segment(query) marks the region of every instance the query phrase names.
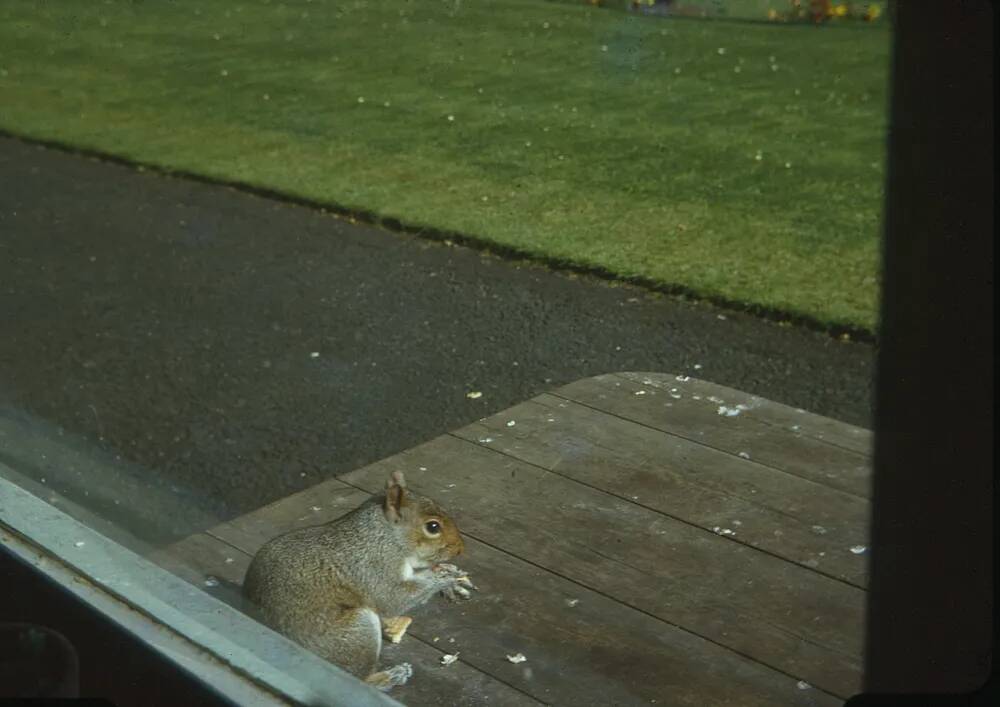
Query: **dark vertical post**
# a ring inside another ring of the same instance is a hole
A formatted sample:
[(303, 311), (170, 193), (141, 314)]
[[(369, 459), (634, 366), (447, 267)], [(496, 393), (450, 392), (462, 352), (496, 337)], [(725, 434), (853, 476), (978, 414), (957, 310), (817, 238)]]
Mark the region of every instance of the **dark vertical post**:
[(987, 677), (992, 640), (993, 534), (993, 198), (993, 6), (986, 1), (941, 3), (901, 2), (895, 8), (895, 38), (884, 261), (884, 289), (877, 370), (875, 471), (865, 692), (966, 692), (980, 686)]

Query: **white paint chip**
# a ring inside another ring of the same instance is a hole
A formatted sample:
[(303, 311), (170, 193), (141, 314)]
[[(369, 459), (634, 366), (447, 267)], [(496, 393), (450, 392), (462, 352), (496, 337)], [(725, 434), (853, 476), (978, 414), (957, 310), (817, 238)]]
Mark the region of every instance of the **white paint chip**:
[(867, 550), (866, 546), (861, 545), (857, 545), (850, 548), (850, 551), (854, 554), (863, 554)]
[(506, 655), (506, 659), (513, 664), (517, 664), (525, 662), (528, 659), (521, 653), (515, 653)]
[(804, 681), (798, 681), (797, 684), (797, 688), (801, 690), (806, 690), (811, 688), (812, 686), (808, 683)]
[(466, 397), (469, 399), (478, 399), (482, 397), (482, 392), (478, 391), (472, 391), (468, 393), (467, 392)]
[(511, 420), (506, 423), (507, 428), (508, 427), (512, 427), (516, 425), (516, 421), (512, 420)]
[(455, 654), (446, 654), (441, 656), (440, 661), (443, 666), (447, 666), (453, 664), (458, 660), (459, 654), (457, 651)]

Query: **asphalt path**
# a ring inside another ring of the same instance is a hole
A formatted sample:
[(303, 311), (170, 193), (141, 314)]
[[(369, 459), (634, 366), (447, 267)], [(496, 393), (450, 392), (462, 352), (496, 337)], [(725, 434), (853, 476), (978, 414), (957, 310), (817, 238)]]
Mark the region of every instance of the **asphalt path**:
[[(338, 474), (389, 456), (565, 383), (600, 373), (619, 371), (661, 371), (695, 376), (870, 428), (874, 348), (643, 290), (365, 225), (302, 206), (0, 138), (0, 422), (0, 460), (35, 478), (58, 476), (74, 463), (44, 466), (56, 448), (28, 444), (37, 437), (70, 443), (78, 459), (100, 459), (129, 471), (102, 477), (95, 472), (62, 489), (86, 504), (91, 492), (118, 508), (129, 507), (133, 526), (151, 514), (177, 515), (195, 506), (216, 520), (231, 517)], [(176, 505), (148, 509), (144, 488), (154, 497)], [(180, 534), (205, 521), (204, 516), (174, 529)]]

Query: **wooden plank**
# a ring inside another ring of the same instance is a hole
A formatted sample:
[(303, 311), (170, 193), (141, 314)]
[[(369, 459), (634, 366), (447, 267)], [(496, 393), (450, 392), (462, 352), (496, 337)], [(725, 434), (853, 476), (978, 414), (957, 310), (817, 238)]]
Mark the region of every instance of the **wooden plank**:
[[(735, 389), (693, 377), (663, 373), (639, 372), (623, 372), (616, 375), (647, 386), (651, 385), (669, 392), (674, 390), (682, 395), (682, 399), (690, 399), (708, 404), (733, 406), (742, 404), (749, 409), (743, 413), (747, 416), (807, 437), (811, 437), (871, 457), (873, 450), (873, 435), (870, 430), (776, 402)], [(721, 402), (710, 401), (712, 397)]]
[[(443, 669), (439, 662), (444, 650), (412, 637), (398, 646), (387, 647), (381, 665), (409, 662), (414, 666), (415, 674), (410, 683), (394, 690), (391, 694), (396, 699), (410, 705), (438, 705), (446, 695), (447, 702), (453, 704), (469, 704), (538, 705), (537, 701), (465, 663), (456, 664)], [(206, 533), (202, 533), (188, 538), (152, 554), (149, 558), (207, 592), (231, 604), (234, 590), (238, 592), (250, 561), (251, 556)], [(210, 576), (220, 578), (223, 582), (216, 586), (205, 586), (204, 579)], [(288, 529), (274, 528), (274, 535)]]
[(247, 554), (205, 533), (200, 533), (149, 554), (149, 559), (189, 582), (213, 594), (215, 587), (207, 579), (212, 577), (237, 587), (241, 586), (244, 574), (249, 562)]
[[(780, 673), (697, 636), (470, 538), (460, 566), (469, 571), (480, 589), (473, 599), (457, 607), (432, 601), (418, 615), (410, 630), (459, 654), (461, 660), (490, 673), (549, 704), (581, 705), (661, 704), (703, 706), (835, 705), (841, 701), (817, 689), (801, 690), (795, 678)], [(506, 655), (522, 652), (528, 660), (518, 666), (507, 662)]]
[(723, 532), (733, 539), (861, 587), (866, 584), (867, 555), (853, 553), (849, 548), (868, 545), (869, 504), (863, 499), (774, 469), (563, 399), (545, 394), (452, 434), (485, 446), (644, 506), (715, 532)]
[(393, 689), (389, 694), (403, 704), (412, 706), (465, 705), (489, 705), (536, 706), (543, 703), (461, 660), (449, 666), (441, 666), (440, 659), (443, 654), (442, 649), (407, 634), (399, 645), (385, 644), (381, 665), (388, 666), (404, 662), (412, 663), (415, 675), (404, 685)]
[(274, 502), (253, 512), (211, 528), (208, 533), (252, 555), (268, 540), (283, 532), (329, 522), (351, 511), (368, 498), (369, 494), (347, 485), (335, 479), (330, 479), (314, 486)]
[(865, 592), (840, 582), (534, 466), (448, 435), (396, 456), (340, 477), (348, 483), (376, 493), (393, 470), (402, 469), (415, 490), (438, 499), (454, 516), (466, 535), (750, 657), (772, 668), (844, 698), (859, 692)]
[[(532, 704), (523, 691), (548, 704), (617, 704), (661, 702), (680, 705), (836, 705), (839, 700), (817, 689), (800, 690), (795, 678), (779, 673), (692, 634), (658, 620), (470, 538), (462, 566), (474, 576), (480, 590), (470, 602), (454, 605), (434, 600), (414, 613), (416, 618), (401, 646), (386, 646), (383, 665), (409, 660), (417, 671), (411, 683), (391, 694), (406, 704)], [(250, 557), (215, 538), (202, 533), (175, 545), (167, 553), (171, 569), (181, 567), (186, 578), (200, 585), (204, 576), (220, 576), (239, 583)], [(460, 654), (460, 662), (447, 668), (440, 665), (441, 651)], [(529, 660), (520, 666), (509, 663), (505, 655), (522, 652)], [(491, 681), (489, 675), (497, 676), (502, 682)]]
[(243, 606), (240, 588), (248, 560), (245, 554), (204, 533), (200, 533), (150, 553), (147, 558), (214, 597), (241, 611)]
[(863, 454), (830, 444), (750, 417), (737, 408), (738, 415), (719, 414), (719, 407), (729, 407), (705, 399), (697, 401), (678, 392), (665, 391), (615, 375), (602, 375), (572, 383), (553, 392), (556, 396), (586, 405), (650, 427), (674, 434), (735, 455), (746, 454), (754, 461), (866, 499), (871, 495), (870, 458)]

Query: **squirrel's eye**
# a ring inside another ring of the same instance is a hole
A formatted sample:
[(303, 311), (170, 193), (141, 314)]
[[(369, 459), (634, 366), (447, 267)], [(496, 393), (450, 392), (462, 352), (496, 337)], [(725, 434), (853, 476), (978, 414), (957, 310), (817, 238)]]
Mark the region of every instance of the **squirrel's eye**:
[(436, 520), (432, 520), (425, 523), (425, 528), (428, 534), (433, 535), (438, 535), (441, 531), (441, 527), (440, 523)]

